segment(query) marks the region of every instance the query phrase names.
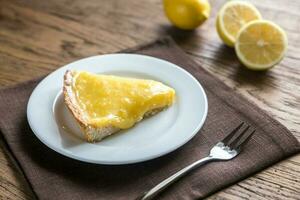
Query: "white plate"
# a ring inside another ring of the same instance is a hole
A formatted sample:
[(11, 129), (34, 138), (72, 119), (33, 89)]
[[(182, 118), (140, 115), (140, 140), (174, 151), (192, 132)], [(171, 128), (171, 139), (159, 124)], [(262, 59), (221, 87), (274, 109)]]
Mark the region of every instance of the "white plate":
[[(110, 54), (105, 55), (90, 57), (71, 63), (55, 71), (42, 80), (32, 93), (28, 103), (27, 112), (28, 122), (34, 133), (43, 143), (55, 151), (71, 158), (86, 162), (102, 164), (126, 164), (144, 161), (164, 155), (178, 148), (187, 142), (197, 133), (204, 123), (207, 113), (207, 100), (205, 92), (197, 80), (189, 73), (176, 65), (166, 61), (148, 56), (132, 54)], [(64, 104), (61, 92), (63, 81), (63, 75), (67, 69), (85, 70), (91, 72), (150, 79), (160, 81), (174, 88), (176, 92), (176, 103), (171, 107), (147, 119), (143, 120), (132, 128), (109, 137), (97, 143), (88, 143), (76, 135), (80, 135), (80, 131)]]

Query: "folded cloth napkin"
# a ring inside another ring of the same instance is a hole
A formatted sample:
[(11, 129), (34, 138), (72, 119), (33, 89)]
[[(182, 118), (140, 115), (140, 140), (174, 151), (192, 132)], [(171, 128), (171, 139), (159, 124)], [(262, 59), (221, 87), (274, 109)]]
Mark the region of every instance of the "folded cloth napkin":
[(208, 116), (203, 127), (192, 140), (177, 150), (163, 157), (142, 163), (116, 166), (110, 166), (91, 164), (70, 159), (59, 154), (48, 148), (38, 140), (32, 132), (27, 122), (26, 115), (26, 107), (30, 94), (39, 81), (32, 81), (9, 88), (0, 91), (0, 111), (1, 115), (0, 124), (1, 132), (9, 150), (19, 165), (38, 199), (84, 199), (123, 200), (134, 199), (153, 186), (189, 164), (207, 155), (211, 147), (227, 133), (243, 121), (256, 128), (256, 133), (245, 147), (243, 152), (234, 159), (226, 162), (212, 162), (195, 170), (163, 192), (157, 199), (197, 199), (202, 198), (251, 175), (287, 157), (300, 151), (300, 145), (296, 138), (282, 125), (256, 106), (218, 80), (193, 61), (181, 50), (175, 44), (171, 39), (164, 39), (153, 43), (124, 51), (126, 52), (144, 54), (164, 59), (176, 64), (193, 74), (203, 86), (208, 97)]

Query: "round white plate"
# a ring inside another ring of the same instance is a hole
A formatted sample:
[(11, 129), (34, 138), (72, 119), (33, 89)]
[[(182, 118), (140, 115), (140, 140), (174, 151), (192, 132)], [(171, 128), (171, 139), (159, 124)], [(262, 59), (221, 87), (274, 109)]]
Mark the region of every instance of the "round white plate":
[[(207, 116), (207, 100), (205, 92), (197, 80), (190, 74), (178, 66), (166, 61), (152, 57), (142, 55), (130, 54), (108, 54), (86, 58), (66, 65), (53, 72), (40, 82), (31, 95), (27, 108), (27, 116), (29, 124), (36, 136), (46, 145), (57, 152), (74, 159), (91, 163), (106, 164), (126, 164), (144, 161), (164, 155), (178, 148), (190, 140), (199, 130), (202, 126)], [(174, 88), (176, 92), (176, 103), (169, 108), (149, 118), (143, 120), (130, 129), (122, 131), (96, 143), (87, 143), (80, 137), (81, 133), (76, 123), (64, 104), (62, 95), (63, 75), (67, 69), (85, 70), (90, 72), (157, 80), (162, 82)]]

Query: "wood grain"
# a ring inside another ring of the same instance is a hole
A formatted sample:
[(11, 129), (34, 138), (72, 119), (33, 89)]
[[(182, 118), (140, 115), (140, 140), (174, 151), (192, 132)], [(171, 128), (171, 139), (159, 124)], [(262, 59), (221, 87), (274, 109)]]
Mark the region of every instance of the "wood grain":
[[(163, 13), (161, 0), (129, 0), (125, 1), (115, 0), (91, 0), (87, 1), (77, 0), (55, 0), (49, 1), (27, 0), (0, 0), (0, 87), (8, 86), (46, 74), (69, 62), (85, 57), (100, 54), (113, 52), (161, 37), (165, 35), (171, 35), (188, 54), (207, 70), (238, 92), (245, 96), (289, 128), (296, 137), (300, 139), (300, 44), (300, 0), (263, 0), (253, 0), (265, 19), (270, 19), (277, 23), (287, 31), (289, 42), (288, 54), (279, 65), (265, 73), (257, 73), (246, 70), (238, 61), (233, 50), (224, 46), (218, 37), (215, 28), (215, 19), (217, 11), (226, 0), (211, 0), (212, 14), (208, 21), (195, 31), (181, 31), (170, 26)], [(211, 196), (207, 199), (300, 199), (300, 155), (297, 155)], [(5, 152), (6, 147), (0, 142), (0, 199), (35, 199), (22, 175)]]

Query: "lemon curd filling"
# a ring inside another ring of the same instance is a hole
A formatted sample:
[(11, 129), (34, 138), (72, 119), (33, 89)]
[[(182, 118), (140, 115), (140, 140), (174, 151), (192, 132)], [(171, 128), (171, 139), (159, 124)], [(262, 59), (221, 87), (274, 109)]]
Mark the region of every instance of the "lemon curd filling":
[(102, 75), (87, 73), (89, 72), (76, 72), (73, 83), (72, 88), (75, 94), (80, 107), (86, 114), (90, 123), (98, 127), (114, 126), (123, 129), (129, 128), (142, 119), (145, 113), (152, 110), (166, 107), (173, 104), (175, 97), (175, 90), (157, 81), (120, 77), (108, 75)]

